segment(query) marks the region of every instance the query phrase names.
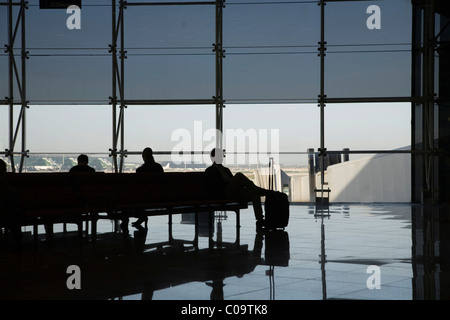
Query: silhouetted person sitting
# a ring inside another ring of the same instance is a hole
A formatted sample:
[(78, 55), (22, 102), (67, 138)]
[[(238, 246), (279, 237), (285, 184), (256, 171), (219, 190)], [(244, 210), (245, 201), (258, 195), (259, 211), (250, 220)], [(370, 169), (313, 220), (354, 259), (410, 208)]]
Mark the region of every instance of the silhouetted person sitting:
[[(148, 147), (143, 150), (142, 154), (142, 158), (144, 162), (144, 164), (140, 166), (140, 167), (136, 169), (136, 173), (162, 173), (165, 171), (164, 170), (160, 164), (155, 161), (153, 154), (153, 150), (149, 147)], [(133, 226), (139, 229), (139, 228), (142, 223), (147, 221), (147, 217), (142, 217), (132, 223), (132, 227)]]
[(7, 165), (5, 161), (1, 159), (0, 160), (0, 175), (6, 173), (7, 171)]
[(144, 164), (140, 166), (140, 167), (136, 169), (136, 173), (147, 173), (164, 172), (163, 168), (162, 167), (159, 163), (155, 162), (152, 149), (148, 147), (143, 150), (142, 154), (142, 158), (144, 162)]
[(0, 159), (0, 216), (5, 227), (10, 230), (11, 234), (13, 238), (16, 249), (20, 249), (22, 245), (22, 237), (21, 226), (23, 221), (23, 217), (21, 211), (17, 206), (20, 206), (20, 199), (14, 187), (7, 181), (6, 177), (7, 169), (7, 165), (4, 160)]
[(72, 173), (91, 172), (95, 172), (95, 169), (91, 167), (88, 165), (89, 161), (88, 156), (83, 154), (82, 154), (78, 156), (77, 160), (78, 164), (73, 167), (68, 171)]
[(230, 170), (222, 164), (223, 159), (222, 152), (216, 152), (216, 149), (213, 149), (210, 154), (213, 164), (205, 170), (207, 182), (210, 187), (211, 196), (217, 197), (234, 198), (244, 201), (251, 201), (253, 205), (255, 217), (257, 221), (256, 223), (258, 227), (262, 227), (264, 224), (263, 209), (262, 211), (261, 197), (266, 195), (271, 192), (271, 191), (258, 187), (242, 173), (238, 173), (233, 176)]

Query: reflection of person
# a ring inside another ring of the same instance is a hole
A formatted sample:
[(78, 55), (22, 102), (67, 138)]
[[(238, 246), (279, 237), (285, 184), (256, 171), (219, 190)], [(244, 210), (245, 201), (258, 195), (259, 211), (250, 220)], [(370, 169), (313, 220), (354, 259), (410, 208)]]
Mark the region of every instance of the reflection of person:
[(223, 156), (221, 151), (216, 153), (216, 149), (211, 150), (211, 157), (213, 164), (205, 170), (207, 182), (210, 187), (211, 195), (217, 197), (225, 197), (236, 198), (245, 201), (251, 201), (253, 205), (257, 226), (262, 227), (264, 223), (263, 212), (261, 202), (261, 197), (267, 195), (270, 191), (257, 186), (242, 173), (237, 173), (234, 176), (228, 168), (222, 165)]
[(88, 156), (84, 154), (82, 154), (78, 156), (77, 160), (78, 164), (73, 167), (68, 171), (74, 173), (85, 172), (95, 172), (95, 169), (91, 167), (88, 165), (89, 161)]
[[(161, 165), (155, 161), (153, 154), (153, 150), (149, 147), (147, 147), (143, 150), (142, 154), (142, 158), (144, 162), (144, 164), (140, 166), (140, 167), (136, 169), (136, 173), (163, 173), (164, 171)], [(147, 221), (147, 217), (141, 217), (136, 220), (136, 221), (132, 223), (132, 226), (139, 229), (139, 228), (142, 223)]]

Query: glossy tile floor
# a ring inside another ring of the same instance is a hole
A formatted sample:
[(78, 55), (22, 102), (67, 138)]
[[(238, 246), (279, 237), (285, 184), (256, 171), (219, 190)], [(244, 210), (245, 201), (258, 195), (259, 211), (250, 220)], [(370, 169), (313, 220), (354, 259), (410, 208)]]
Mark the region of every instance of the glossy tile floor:
[[(352, 204), (348, 205), (330, 205), (329, 210), (317, 211), (313, 205), (291, 205), (289, 226), (283, 231), (256, 231), (252, 207), (241, 212), (241, 228), (237, 230), (234, 212), (216, 214), (212, 236), (208, 236), (207, 222), (200, 221), (198, 246), (191, 244), (195, 233), (191, 215), (175, 215), (173, 221), (173, 238), (178, 239), (168, 246), (168, 220), (166, 216), (149, 218), (149, 231), (139, 231), (130, 226), (130, 238), (125, 241), (122, 234), (115, 233), (113, 223), (107, 219), (98, 222), (98, 238), (94, 244), (89, 233), (80, 241), (74, 227), (69, 224), (69, 232), (63, 234), (61, 225), (55, 225), (55, 238), (49, 242), (42, 233), (37, 244), (33, 244), (30, 233), (26, 233), (25, 246), (21, 253), (13, 252), (3, 240), (0, 255), (1, 286), (0, 299), (98, 299), (207, 300), (214, 299), (237, 300), (309, 300), (336, 299), (399, 300), (430, 299), (449, 299), (448, 287), (450, 240), (448, 235), (449, 213), (448, 207), (425, 207), (417, 205), (378, 205)], [(68, 290), (68, 283), (73, 279), (67, 269), (71, 264), (80, 267), (80, 289)]]

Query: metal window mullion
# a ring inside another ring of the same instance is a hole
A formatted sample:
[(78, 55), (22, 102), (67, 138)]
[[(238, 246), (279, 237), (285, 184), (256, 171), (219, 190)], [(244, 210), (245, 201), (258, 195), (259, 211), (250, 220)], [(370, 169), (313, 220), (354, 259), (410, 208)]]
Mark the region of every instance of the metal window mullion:
[(123, 172), (124, 160), (125, 156), (123, 152), (125, 151), (124, 146), (124, 112), (125, 108), (124, 85), (124, 77), (125, 61), (124, 63), (125, 58), (124, 33), (124, 10), (126, 7), (126, 1), (120, 0), (120, 34), (121, 49), (120, 56), (120, 61), (121, 65), (120, 70), (120, 85), (119, 89), (120, 93), (120, 106), (119, 121), (119, 125), (118, 129), (120, 129), (120, 151), (121, 151), (119, 167), (119, 172)]
[(22, 101), (23, 97), (23, 90), (22, 86), (20, 82), (19, 72), (18, 71), (16, 62), (14, 58), (11, 61), (13, 68), (16, 81), (21, 99)]
[[(16, 22), (12, 36), (12, 42), (14, 43), (16, 38), (20, 23), (20, 19), (19, 18)], [(24, 7), (21, 2), (21, 5), (20, 10), (18, 15), (20, 18), (25, 8)]]
[(423, 107), (423, 119), (424, 151), (428, 153), (424, 156), (425, 190), (428, 191), (433, 201), (435, 199), (434, 172), (434, 126), (434, 45), (435, 33), (434, 0), (431, 0), (424, 10), (424, 46), (423, 83), (424, 106)]
[(27, 155), (26, 144), (26, 110), (27, 106), (26, 81), (26, 62), (27, 58), (26, 43), (26, 24), (25, 15), (27, 2), (25, 0), (21, 0), (21, 10), (19, 14), (19, 19), (21, 19), (21, 54), (22, 72), (21, 79), (22, 83), (20, 91), (21, 97), (21, 126), (22, 130), (21, 157), (19, 172), (23, 172), (24, 162)]
[(8, 15), (7, 19), (8, 33), (8, 46), (7, 48), (9, 57), (8, 68), (8, 74), (9, 98), (8, 96), (9, 104), (9, 148), (7, 154), (10, 158), (11, 167), (13, 172), (15, 172), (14, 157), (13, 155), (14, 151), (14, 138), (13, 140), (14, 132), (14, 95), (14, 90), (13, 85), (14, 79), (13, 60), (14, 62), (13, 47), (13, 19), (12, 0), (8, 0)]
[(223, 139), (222, 135), (223, 129), (223, 110), (224, 106), (223, 95), (223, 60), (224, 56), (223, 43), (223, 11), (224, 5), (223, 0), (216, 0), (216, 17), (215, 40), (214, 48), (216, 59), (216, 93), (215, 97), (216, 109), (216, 126), (217, 132), (220, 132), (219, 136), (216, 137), (216, 147), (223, 150)]
[(325, 180), (325, 130), (325, 83), (325, 74), (324, 70), (325, 66), (325, 49), (326, 51), (325, 43), (325, 4), (326, 6), (325, 0), (320, 0), (319, 4), (321, 8), (321, 35), (319, 52), (320, 60), (320, 93), (319, 97), (320, 117), (320, 152), (321, 174), (321, 189), (324, 190)]
[(118, 75), (117, 52), (117, 35), (118, 25), (116, 19), (116, 0), (112, 0), (112, 42), (111, 46), (112, 60), (112, 95), (111, 99), (112, 109), (112, 144), (111, 155), (113, 163), (113, 169), (117, 174), (117, 138), (116, 134), (117, 110), (117, 79)]

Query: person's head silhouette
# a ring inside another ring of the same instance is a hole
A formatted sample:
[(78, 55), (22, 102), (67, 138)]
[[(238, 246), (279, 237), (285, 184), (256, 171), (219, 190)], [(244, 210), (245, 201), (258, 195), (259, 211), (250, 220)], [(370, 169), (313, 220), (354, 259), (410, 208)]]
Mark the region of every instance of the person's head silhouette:
[(153, 151), (150, 147), (148, 147), (144, 149), (142, 153), (142, 157), (144, 162), (154, 162)]
[(88, 156), (84, 154), (80, 154), (77, 158), (77, 161), (78, 165), (88, 165), (89, 161)]

